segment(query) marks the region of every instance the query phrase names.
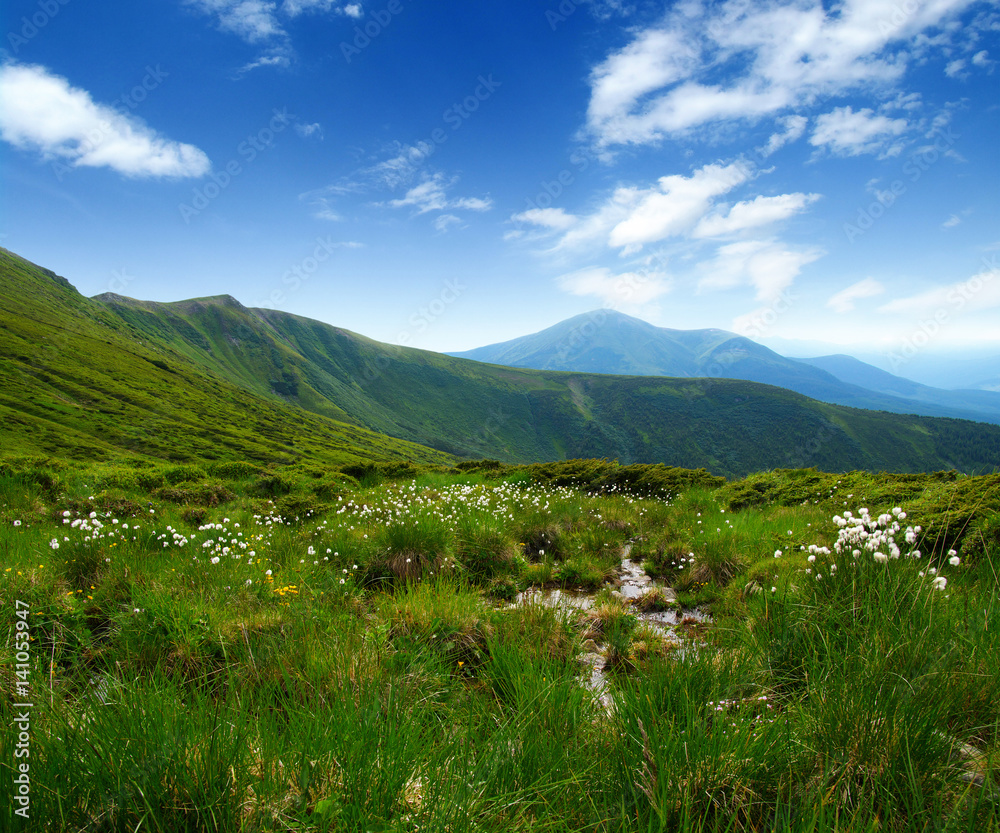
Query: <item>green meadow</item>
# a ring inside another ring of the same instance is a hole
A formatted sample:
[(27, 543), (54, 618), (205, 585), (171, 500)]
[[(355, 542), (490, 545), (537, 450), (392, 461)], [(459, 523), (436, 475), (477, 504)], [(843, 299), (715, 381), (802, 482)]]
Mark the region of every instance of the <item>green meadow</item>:
[[(1000, 604), (1000, 476), (826, 474), (809, 469), (772, 471), (729, 482), (700, 470), (576, 460), (538, 465), (361, 463), (341, 467), (265, 466), (247, 462), (84, 464), (21, 456), (0, 464), (0, 712), (0, 831), (131, 831), (986, 831), (1000, 829)], [(617, 585), (625, 552), (654, 582), (631, 598)]]

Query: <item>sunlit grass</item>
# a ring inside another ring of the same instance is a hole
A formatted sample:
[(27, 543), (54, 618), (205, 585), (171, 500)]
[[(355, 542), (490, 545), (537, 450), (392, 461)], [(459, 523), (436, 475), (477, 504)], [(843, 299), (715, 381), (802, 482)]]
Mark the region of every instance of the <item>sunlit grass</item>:
[[(923, 540), (904, 541), (905, 520), (895, 536), (900, 558), (836, 549), (844, 500), (828, 489), (825, 505), (758, 504), (737, 510), (708, 488), (659, 497), (615, 490), (603, 493), (474, 472), (349, 485), (335, 474), (268, 474), (235, 466), (230, 470), (60, 471), (64, 491), (8, 477), (0, 506), (0, 610), (12, 635), (16, 599), (30, 608), (33, 816), (68, 830), (662, 830), (990, 830), (998, 824), (997, 765), (1000, 761), (1000, 640), (997, 628), (999, 559), (983, 524), (973, 549), (913, 554)], [(670, 637), (643, 619), (644, 612), (672, 609), (661, 587), (629, 604), (611, 591), (627, 545), (652, 574), (677, 589), (679, 606), (711, 605), (714, 625), (682, 626)], [(9, 749), (18, 684), (12, 637), (0, 645), (0, 749)], [(531, 586), (590, 591), (591, 607), (583, 612), (513, 598), (515, 589)], [(198, 485), (214, 481), (233, 493), (224, 505), (178, 504), (152, 494), (166, 484), (212, 498)], [(336, 480), (323, 502), (295, 514), (282, 510)], [(591, 688), (594, 656), (604, 671), (604, 691)], [(868, 508), (891, 519), (894, 500)], [(0, 776), (12, 775), (10, 757), (0, 760)]]

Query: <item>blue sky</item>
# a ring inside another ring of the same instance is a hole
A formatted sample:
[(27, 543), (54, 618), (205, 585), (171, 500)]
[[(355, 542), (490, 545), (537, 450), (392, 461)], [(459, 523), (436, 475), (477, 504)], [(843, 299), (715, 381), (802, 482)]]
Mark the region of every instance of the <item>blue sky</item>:
[(87, 296), (109, 291), (154, 301), (220, 294), (322, 320), (387, 342), (456, 351), (525, 334), (603, 305), (673, 328), (718, 327), (733, 330), (793, 353), (815, 342), (838, 345), (905, 375), (925, 356), (956, 349), (1000, 353), (1000, 153), (1000, 5), (982, 0), (891, 0), (660, 3), (624, 0), (483, 3), (389, 0), (148, 0), (143, 1), (9, 0), (4, 7), (0, 102), (3, 185), (0, 243), (66, 276)]

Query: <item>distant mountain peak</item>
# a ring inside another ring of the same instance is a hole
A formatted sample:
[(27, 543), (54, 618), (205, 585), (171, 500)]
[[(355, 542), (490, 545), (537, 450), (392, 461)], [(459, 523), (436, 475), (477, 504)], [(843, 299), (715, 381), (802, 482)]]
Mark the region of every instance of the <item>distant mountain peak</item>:
[(868, 409), (1000, 422), (1000, 400), (989, 390), (974, 397), (921, 386), (879, 370), (847, 355), (812, 359), (790, 359), (742, 335), (718, 328), (690, 330), (667, 329), (611, 309), (598, 309), (568, 319), (528, 336), (449, 355), (494, 364), (526, 368), (621, 375), (727, 378), (764, 383), (792, 390), (825, 402)]

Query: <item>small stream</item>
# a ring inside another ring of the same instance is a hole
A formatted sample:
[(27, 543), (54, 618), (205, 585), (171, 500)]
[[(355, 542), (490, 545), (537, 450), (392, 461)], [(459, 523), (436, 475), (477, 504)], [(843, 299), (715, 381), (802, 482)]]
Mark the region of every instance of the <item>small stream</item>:
[[(659, 589), (665, 602), (675, 602), (677, 597), (673, 589), (655, 581), (644, 572), (640, 563), (633, 562), (630, 557), (631, 546), (627, 545), (623, 551), (617, 578), (614, 582), (613, 595), (630, 606), (640, 625), (645, 624), (680, 651), (696, 648), (697, 644), (678, 631), (683, 626), (711, 623), (711, 616), (699, 609), (673, 609), (644, 612), (633, 604), (651, 589)], [(593, 609), (596, 592), (580, 590), (531, 588), (517, 595), (517, 604), (538, 603), (567, 610), (585, 612)], [(611, 702), (608, 692), (608, 676), (605, 670), (606, 658), (600, 646), (588, 639), (590, 649), (580, 658), (589, 668), (589, 675), (584, 676), (587, 686), (598, 695), (605, 707), (609, 707)]]

